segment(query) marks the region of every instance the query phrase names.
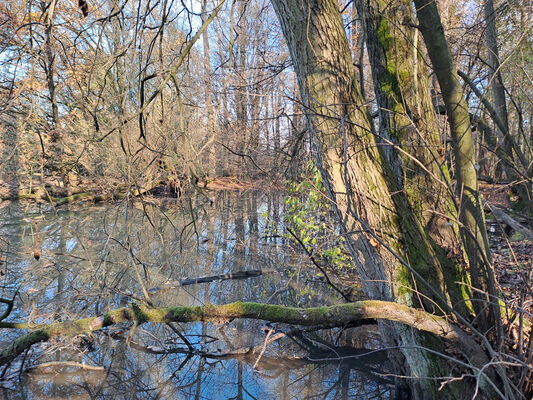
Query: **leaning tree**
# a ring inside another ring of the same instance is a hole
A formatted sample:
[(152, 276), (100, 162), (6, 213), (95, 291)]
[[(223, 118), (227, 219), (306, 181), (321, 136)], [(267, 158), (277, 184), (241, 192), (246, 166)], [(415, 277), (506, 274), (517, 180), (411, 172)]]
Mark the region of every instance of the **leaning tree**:
[[(483, 214), (477, 186), (473, 143), (468, 109), (434, 1), (415, 1), (418, 24), (410, 1), (357, 1), (367, 28), (366, 35), (380, 115), (380, 127), (376, 130), (361, 93), (338, 3), (334, 0), (272, 0), (286, 39), (297, 76), (317, 165), (321, 172), (328, 196), (333, 204), (350, 252), (366, 293), (370, 298), (391, 301), (447, 316), (456, 322), (467, 324), (471, 314), (476, 316), (478, 332), (488, 349), (492, 349), (486, 337), (501, 338), (499, 308), (495, 298), (495, 281), (490, 259)], [(430, 336), (400, 324), (381, 322), (381, 329), (387, 344), (401, 347), (401, 353), (393, 355), (395, 362), (405, 372), (418, 377), (441, 377), (449, 375), (449, 366), (438, 354), (444, 352), (443, 345)], [(417, 151), (410, 151), (408, 144), (425, 141), (428, 145), (436, 141), (427, 90), (427, 78), (421, 48), (413, 41), (418, 35), (415, 27), (420, 31), (440, 86), (449, 121), (455, 160), (456, 192), (438, 189), (438, 185), (449, 186), (448, 173), (442, 169), (441, 157), (420, 145), (412, 146)], [(454, 237), (453, 232), (445, 237), (436, 237), (438, 231), (428, 226), (428, 219), (441, 220), (437, 225), (457, 225), (463, 249), (469, 264), (468, 271), (450, 258), (444, 249)], [(432, 379), (410, 380), (410, 386), (416, 398), (435, 398), (439, 381)], [(450, 397), (459, 398), (470, 394), (463, 382), (445, 387)], [(441, 197), (432, 208), (434, 214), (429, 218), (419, 209), (431, 206), (435, 192)], [(475, 375), (480, 373), (480, 358), (469, 360)], [(417, 193), (422, 181), (428, 181), (429, 193)], [(504, 373), (498, 369), (495, 373), (505, 382)], [(486, 368), (489, 380), (494, 379), (493, 372)], [(473, 288), (473, 296), (467, 288), (470, 281)]]

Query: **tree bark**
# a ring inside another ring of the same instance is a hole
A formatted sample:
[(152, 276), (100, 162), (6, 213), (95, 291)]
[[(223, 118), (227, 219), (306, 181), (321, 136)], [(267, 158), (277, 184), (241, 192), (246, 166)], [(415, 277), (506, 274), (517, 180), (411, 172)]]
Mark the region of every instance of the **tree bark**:
[(53, 27), (54, 29), (53, 18), (56, 4), (56, 0), (52, 0), (47, 5), (43, 0), (42, 4), (43, 12), (46, 12), (46, 17), (45, 21), (46, 25), (45, 32), (44, 53), (45, 57), (45, 71), (51, 109), (52, 127), (51, 141), (56, 143), (59, 139), (59, 133), (57, 130), (57, 126), (59, 119), (59, 114), (56, 93), (55, 72), (55, 54), (53, 44)]
[[(303, 0), (295, 1), (273, 0), (273, 4), (281, 24), (295, 68), (316, 162), (321, 174), (328, 194), (341, 225), (341, 229), (366, 293), (372, 299), (393, 300), (412, 306), (416, 304), (439, 313), (437, 305), (449, 310), (450, 300), (440, 262), (420, 221), (416, 218), (405, 192), (400, 186), (392, 164), (386, 156), (379, 150), (371, 122), (359, 89), (348, 42), (337, 3), (333, 0)], [(421, 344), (429, 349), (439, 346), (427, 338), (395, 325), (392, 331), (389, 325), (381, 324), (384, 339), (396, 336), (408, 366), (407, 372), (415, 376), (442, 376), (448, 373), (435, 358), (422, 351), (415, 350)], [(437, 395), (438, 385), (432, 380), (411, 380), (410, 384), (417, 398), (429, 398)]]
[(235, 96), (236, 118), (236, 133), (239, 138), (237, 142), (237, 153), (240, 154), (237, 165), (238, 165), (237, 175), (243, 177), (246, 173), (246, 166), (245, 159), (242, 155), (245, 151), (249, 139), (248, 120), (249, 119), (248, 112), (247, 81), (246, 61), (247, 53), (247, 36), (246, 27), (243, 21), (245, 19), (244, 15), (247, 4), (245, 0), (238, 0), (238, 18), (241, 20), (239, 32), (237, 39), (235, 67), (236, 79)]
[[(348, 44), (337, 5), (331, 0), (303, 1), (295, 4), (277, 0), (274, 4), (287, 40), (298, 78), (302, 100), (312, 137), (315, 155), (323, 174), (332, 200), (339, 210), (341, 220), (350, 232), (356, 229), (359, 223), (363, 221), (367, 239), (376, 240), (371, 233), (404, 256), (404, 245), (407, 249), (410, 243), (418, 243), (405, 235), (415, 235), (422, 246), (428, 245), (425, 238), (421, 237), (420, 226), (412, 215), (403, 192), (390, 194), (388, 181), (395, 181), (391, 178), (390, 167), (378, 151), (371, 124), (365, 108), (360, 106), (361, 98), (352, 63)], [(399, 292), (406, 302), (418, 302), (402, 289), (394, 288), (385, 283), (375, 283), (376, 279), (391, 281), (404, 269), (390, 252), (377, 244), (373, 246), (360, 237), (357, 244), (364, 253), (363, 261), (355, 250), (356, 263), (359, 259), (360, 272), (370, 295), (374, 298), (389, 298)], [(417, 262), (416, 255), (410, 260), (415, 269), (419, 266), (438, 290), (442, 290), (442, 272), (434, 269), (433, 261), (427, 259), (428, 250), (426, 246), (419, 257), (426, 257), (425, 263)], [(397, 206), (406, 206), (404, 215), (400, 215), (396, 210)]]
[(414, 13), (408, 0), (389, 1), (381, 0), (375, 1), (361, 0), (356, 2), (360, 15), (364, 20), (365, 35), (380, 118), (379, 131), (380, 148), (392, 165), (400, 186), (407, 194), (414, 213), (430, 235), (441, 263), (446, 270), (444, 278), (453, 303), (466, 316), (469, 312), (467, 299), (471, 297), (468, 278), (463, 270), (449, 256), (460, 257), (456, 250), (459, 246), (457, 225), (449, 222), (457, 218), (449, 174), (444, 159), (444, 145), (441, 139), (431, 95), (428, 74), (420, 44), (419, 33), (414, 27)]
[(478, 189), (474, 143), (470, 125), (469, 111), (451, 54), (448, 47), (439, 13), (435, 1), (415, 0), (416, 11), (419, 21), (419, 28), (422, 33), (431, 62), (439, 83), (448, 116), (455, 159), (455, 169), (457, 181), (457, 191), (459, 198), (459, 219), (461, 223), (461, 233), (465, 250), (468, 257), (473, 285), (475, 289), (473, 305), (480, 325), (485, 333), (491, 331), (501, 338), (501, 321), (494, 274), (490, 259), (490, 252), (482, 205)]
[[(167, 308), (153, 308), (142, 305), (132, 304), (128, 307), (112, 310), (99, 317), (93, 317), (72, 321), (59, 322), (39, 327), (33, 327), (33, 331), (17, 339), (6, 349), (0, 353), (0, 366), (10, 362), (32, 345), (60, 335), (70, 337), (99, 330), (118, 323), (130, 321), (138, 324), (147, 323), (198, 322), (217, 321), (247, 318), (287, 324), (328, 328), (367, 323), (372, 320), (383, 319), (407, 325), (419, 330), (438, 336), (456, 346), (471, 363), (474, 371), (478, 371), (489, 361), (478, 343), (458, 327), (448, 322), (446, 318), (436, 316), (429, 313), (391, 302), (367, 300), (353, 303), (331, 306), (308, 308), (298, 308), (247, 302), (238, 302), (222, 305), (187, 306)], [(30, 329), (29, 325), (22, 323), (0, 322), (0, 328)]]
[[(203, 74), (204, 78), (204, 92), (205, 106), (207, 114), (207, 126), (206, 133), (208, 149), (208, 168), (207, 175), (212, 177), (216, 176), (216, 153), (215, 155), (216, 131), (214, 117), (215, 113), (213, 103), (211, 96), (213, 90), (212, 85), (211, 68), (209, 34), (208, 28), (202, 32), (204, 64), (204, 70)], [(204, 24), (208, 17), (207, 8), (207, 0), (202, 0), (202, 21)]]

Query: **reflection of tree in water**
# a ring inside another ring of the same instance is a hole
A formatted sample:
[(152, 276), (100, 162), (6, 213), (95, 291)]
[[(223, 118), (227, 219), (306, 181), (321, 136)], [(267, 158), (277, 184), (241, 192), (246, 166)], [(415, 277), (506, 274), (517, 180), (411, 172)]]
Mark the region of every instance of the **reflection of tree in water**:
[[(200, 197), (179, 203), (161, 206), (120, 204), (115, 207), (63, 208), (56, 214), (35, 212), (42, 238), (43, 254), (39, 263), (31, 258), (31, 252), (18, 254), (12, 262), (18, 269), (22, 303), (16, 306), (20, 317), (25, 318), (34, 311), (33, 320), (68, 320), (96, 314), (143, 299), (143, 285), (154, 306), (217, 304), (238, 300), (279, 301), (279, 297), (269, 298), (270, 294), (283, 292), (283, 301), (298, 297), (299, 287), (288, 285), (283, 270), (299, 261), (300, 256), (288, 253), (279, 238), (267, 231), (262, 214), (265, 209), (270, 218), (279, 217), (281, 196), (250, 193), (243, 195), (220, 192), (211, 206)], [(21, 391), (7, 391), (7, 398), (27, 397), (196, 398), (287, 398), (324, 397), (348, 398), (371, 393), (375, 396), (388, 391), (388, 381), (380, 380), (374, 373), (382, 361), (381, 357), (362, 358), (360, 353), (340, 354), (354, 343), (338, 331), (326, 335), (307, 332), (292, 332), (269, 344), (261, 355), (267, 334), (260, 322), (240, 320), (167, 326), (122, 324), (74, 341), (76, 345), (55, 342), (35, 349), (27, 358), (26, 367), (52, 361), (67, 360), (105, 368), (98, 371), (58, 365), (25, 373)], [(164, 288), (165, 282), (256, 269), (277, 269), (281, 272), (243, 280), (226, 280), (173, 288)], [(0, 232), (24, 232), (29, 223), (21, 218), (22, 213), (5, 213)], [(319, 284), (314, 302), (327, 305), (332, 295)], [(31, 248), (31, 234), (12, 236), (20, 249)], [(287, 331), (289, 327), (268, 326), (274, 336)], [(255, 345), (256, 353), (247, 352)]]
[[(282, 356), (264, 357), (255, 371), (251, 368), (258, 355), (235, 355), (222, 358), (211, 356), (187, 358), (185, 354), (175, 357), (171, 355), (160, 356), (149, 354), (142, 359), (146, 364), (129, 365), (132, 369), (122, 374), (115, 372), (119, 365), (114, 365), (111, 373), (100, 384), (101, 395), (112, 396), (137, 393), (137, 397), (144, 392), (148, 398), (156, 393), (162, 397), (175, 398), (248, 398), (250, 393), (257, 398), (299, 398), (312, 397), (325, 398), (336, 392), (339, 399), (341, 392), (348, 393), (352, 398), (355, 394), (364, 395), (375, 394), (388, 390), (383, 380), (380, 387), (379, 379), (374, 376), (369, 379), (367, 372), (371, 367), (363, 360), (339, 362), (335, 357), (329, 361), (314, 362), (304, 359), (286, 358)], [(154, 348), (144, 348), (143, 351), (154, 351)], [(136, 350), (141, 352), (141, 347), (135, 346)], [(149, 377), (146, 371), (150, 371)]]

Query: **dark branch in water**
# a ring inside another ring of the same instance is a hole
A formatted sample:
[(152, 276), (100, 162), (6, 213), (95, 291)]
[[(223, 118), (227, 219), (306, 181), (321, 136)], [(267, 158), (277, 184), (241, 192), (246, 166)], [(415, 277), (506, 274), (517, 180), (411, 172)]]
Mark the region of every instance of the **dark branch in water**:
[(274, 270), (247, 270), (243, 271), (239, 271), (231, 273), (222, 274), (204, 277), (196, 278), (186, 278), (179, 281), (168, 282), (156, 287), (149, 290), (151, 292), (157, 292), (161, 290), (172, 289), (174, 288), (202, 283), (207, 283), (220, 280), (232, 280), (245, 279), (273, 273), (277, 271)]

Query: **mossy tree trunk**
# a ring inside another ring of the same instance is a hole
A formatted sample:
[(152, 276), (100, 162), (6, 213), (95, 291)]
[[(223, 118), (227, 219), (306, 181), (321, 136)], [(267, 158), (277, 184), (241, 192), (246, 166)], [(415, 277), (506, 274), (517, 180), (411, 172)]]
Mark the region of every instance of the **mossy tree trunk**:
[[(395, 158), (380, 151), (374, 130), (363, 101), (352, 62), (349, 46), (337, 2), (333, 0), (303, 0), (295, 1), (273, 0), (274, 7), (281, 23), (298, 79), (301, 96), (314, 149), (314, 154), (329, 196), (337, 213), (350, 251), (366, 292), (370, 298), (392, 300), (412, 306), (418, 306), (437, 312), (435, 304), (449, 310), (450, 298), (441, 263), (398, 178), (401, 165)], [(412, 351), (413, 346), (439, 347), (432, 340), (396, 325), (395, 330), (408, 365), (408, 372), (416, 376), (440, 376), (447, 373), (435, 359), (423, 351)], [(434, 398), (439, 387), (434, 380), (417, 380), (409, 382), (417, 398)], [(429, 301), (421, 300), (425, 295)]]
[[(332, 201), (337, 206), (341, 220), (348, 232), (363, 228), (366, 233), (351, 241), (357, 248), (354, 254), (368, 292), (374, 298), (390, 298), (401, 295), (408, 304), (419, 303), (414, 295), (390, 285), (391, 280), (401, 274), (411, 275), (383, 245), (388, 246), (410, 261), (415, 269), (431, 282), (441, 296), (444, 292), (443, 278), (437, 260), (431, 258), (432, 253), (420, 225), (414, 216), (404, 192), (393, 192), (398, 186), (391, 166), (379, 151), (371, 123), (366, 108), (362, 105), (362, 99), (355, 76), (347, 39), (336, 3), (328, 0), (306, 1), (292, 3), (276, 0), (274, 4), (282, 25), (296, 70), (309, 129), (312, 133), (314, 152)], [(410, 254), (409, 243), (415, 243), (413, 236), (422, 244)], [(440, 303), (439, 297), (429, 291), (428, 296)], [(370, 282), (377, 279), (387, 280), (383, 283)], [(363, 257), (357, 256), (361, 250)], [(405, 211), (401, 216), (398, 210)]]
[(435, 1), (415, 0), (416, 11), (419, 21), (419, 28), (423, 36), (432, 65), (438, 80), (449, 121), (455, 160), (455, 172), (457, 180), (457, 192), (459, 199), (459, 208), (458, 213), (461, 224), (461, 233), (470, 268), (472, 283), (475, 289), (473, 305), (481, 328), (486, 332), (492, 331), (499, 336), (501, 328), (501, 321), (494, 274), (490, 260), (490, 253), (482, 205), (478, 189), (474, 143), (470, 123), (469, 109), (464, 96), (455, 65), (448, 47), (439, 13)]
[(380, 148), (394, 168), (400, 187), (406, 192), (414, 213), (423, 225), (445, 270), (444, 277), (452, 302), (463, 315), (470, 313), (465, 300), (472, 296), (468, 289), (469, 281), (463, 269), (457, 266), (459, 242), (457, 225), (452, 223), (457, 217), (449, 173), (444, 158), (444, 145), (441, 139), (431, 95), (428, 73), (421, 48), (422, 39), (415, 27), (415, 16), (409, 0), (400, 0), (393, 2), (382, 0), (375, 1), (364, 0), (356, 2), (360, 16), (364, 20), (365, 34), (379, 114), (379, 134)]
[(406, 324), (417, 330), (424, 331), (442, 338), (455, 346), (472, 364), (476, 368), (481, 368), (487, 360), (482, 348), (468, 335), (444, 318), (435, 316), (429, 313), (390, 302), (367, 300), (358, 302), (326, 307), (298, 308), (249, 302), (238, 302), (220, 305), (186, 306), (167, 308), (154, 308), (134, 303), (126, 307), (108, 311), (104, 315), (71, 321), (58, 322), (37, 327), (27, 324), (0, 321), (0, 329), (33, 329), (31, 332), (13, 341), (7, 348), (0, 352), (0, 366), (12, 361), (34, 344), (48, 340), (52, 337), (60, 335), (70, 337), (93, 332), (120, 323), (130, 321), (138, 325), (149, 322), (153, 323), (194, 322), (221, 321), (247, 318), (303, 326), (323, 327), (325, 329), (333, 327), (342, 327), (352, 324), (367, 324), (376, 319), (385, 319)]

